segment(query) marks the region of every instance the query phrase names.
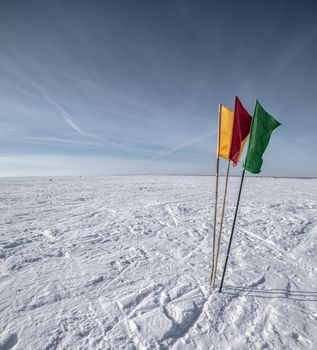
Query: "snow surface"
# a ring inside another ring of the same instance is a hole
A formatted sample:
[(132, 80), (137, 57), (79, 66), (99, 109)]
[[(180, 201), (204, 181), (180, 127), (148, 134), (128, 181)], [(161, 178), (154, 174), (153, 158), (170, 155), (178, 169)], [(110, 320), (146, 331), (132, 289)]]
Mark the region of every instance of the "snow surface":
[[(313, 349), (317, 347), (317, 260), (316, 256), (317, 224), (316, 208), (317, 180), (303, 179), (246, 178), (242, 195), (241, 205), (224, 287), (224, 294), (209, 288), (214, 177), (148, 176), (78, 178), (42, 178), (0, 179), (1, 226), (0, 237), (0, 349), (47, 349)], [(225, 221), (220, 270), (223, 265), (240, 178), (231, 178), (229, 182), (228, 208)]]

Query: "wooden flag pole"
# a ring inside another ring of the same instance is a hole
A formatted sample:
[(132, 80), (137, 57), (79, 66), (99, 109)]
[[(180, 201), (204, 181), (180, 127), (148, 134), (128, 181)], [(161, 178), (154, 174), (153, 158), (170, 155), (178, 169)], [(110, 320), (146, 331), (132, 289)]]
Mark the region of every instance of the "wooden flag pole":
[(217, 245), (217, 249), (214, 266), (213, 277), (212, 283), (212, 287), (215, 287), (215, 283), (217, 274), (217, 268), (219, 255), (220, 249), (221, 239), (223, 223), (225, 210), (226, 199), (227, 191), (228, 179), (230, 167), (230, 160), (228, 160), (227, 170), (226, 175), (225, 186), (223, 199), (222, 208), (221, 220), (220, 225), (218, 239)]
[(214, 225), (213, 232), (212, 253), (212, 262), (210, 280), (210, 286), (212, 283), (215, 260), (215, 248), (216, 236), (217, 216), (218, 195), (218, 191), (219, 171), (219, 162), (220, 144), (220, 140), (221, 120), (221, 104), (219, 104), (218, 107), (218, 127), (217, 148), (217, 154), (216, 175), (216, 186), (215, 193), (214, 214)]
[(242, 173), (241, 181), (240, 186), (237, 202), (235, 213), (235, 214), (232, 227), (231, 234), (228, 247), (226, 258), (223, 272), (222, 276), (221, 285), (220, 283), (219, 293), (221, 293), (223, 285), (225, 274), (229, 256), (230, 251), (231, 247), (234, 230), (237, 216), (239, 205), (242, 188), (245, 172), (245, 168)]
[(216, 173), (216, 184), (215, 195), (214, 214), (214, 227), (213, 232), (212, 251), (212, 262), (210, 280), (210, 286), (212, 283), (213, 276), (215, 261), (215, 248), (216, 234), (217, 214), (218, 194), (218, 190), (219, 170), (219, 156), (217, 156)]

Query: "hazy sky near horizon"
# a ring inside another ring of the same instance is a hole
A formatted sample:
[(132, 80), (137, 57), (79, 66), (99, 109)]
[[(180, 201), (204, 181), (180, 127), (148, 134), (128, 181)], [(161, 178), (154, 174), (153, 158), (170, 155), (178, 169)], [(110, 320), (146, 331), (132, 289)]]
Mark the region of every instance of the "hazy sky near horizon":
[[(305, 176), (317, 176), (316, 154), (317, 104), (317, 3), (313, 1), (201, 1), (194, 0), (101, 1), (22, 1), (0, 1), (0, 176), (87, 174), (214, 174), (217, 126), (217, 107), (220, 102), (233, 109), (233, 99), (237, 94), (251, 115), (257, 98), (269, 113), (281, 122), (282, 126), (275, 130), (264, 158), (262, 175)], [(241, 174), (240, 165), (232, 173)]]

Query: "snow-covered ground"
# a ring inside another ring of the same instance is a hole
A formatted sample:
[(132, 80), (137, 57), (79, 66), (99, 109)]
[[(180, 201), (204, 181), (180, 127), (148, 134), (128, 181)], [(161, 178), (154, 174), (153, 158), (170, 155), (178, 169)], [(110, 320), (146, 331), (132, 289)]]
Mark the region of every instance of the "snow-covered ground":
[[(148, 176), (77, 178), (54, 178), (50, 183), (49, 178), (0, 179), (0, 210), (1, 214), (0, 251), (0, 349), (48, 349), (302, 349), (317, 349), (317, 263), (316, 252), (317, 230), (317, 180), (302, 179), (246, 178), (223, 294), (209, 287), (214, 181), (214, 177)], [(230, 178), (227, 210), (217, 285), (224, 260), (240, 178)]]

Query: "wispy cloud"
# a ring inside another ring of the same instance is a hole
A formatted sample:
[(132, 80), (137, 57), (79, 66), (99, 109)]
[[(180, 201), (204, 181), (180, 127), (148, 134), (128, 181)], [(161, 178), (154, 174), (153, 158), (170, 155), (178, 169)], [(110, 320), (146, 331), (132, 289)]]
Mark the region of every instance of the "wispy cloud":
[(64, 120), (72, 129), (81, 135), (86, 137), (95, 138), (99, 138), (96, 134), (84, 131), (83, 129), (76, 124), (73, 120), (74, 119), (71, 114), (54, 99), (48, 94), (44, 88), (37, 83), (30, 79), (27, 79), (29, 83), (33, 85), (46, 99), (51, 105), (57, 109)]
[(96, 141), (78, 140), (68, 139), (55, 137), (51, 137), (29, 136), (31, 137), (26, 137), (27, 140), (33, 141), (37, 143), (44, 143), (42, 142), (49, 143), (58, 143), (75, 144), (82, 145), (101, 146), (105, 146), (105, 143), (100, 142)]
[(190, 146), (198, 143), (205, 139), (209, 138), (210, 136), (215, 135), (216, 131), (213, 131), (208, 133), (192, 139), (177, 146), (165, 152), (163, 152), (151, 159), (153, 160), (157, 160), (167, 156), (171, 155), (171, 154), (186, 148)]
[(120, 143), (115, 142), (103, 136), (94, 133), (88, 132), (82, 129), (75, 120), (74, 116), (66, 110), (66, 108), (62, 106), (59, 102), (50, 95), (45, 88), (32, 79), (24, 75), (25, 80), (37, 90), (48, 102), (54, 108), (59, 112), (59, 114), (70, 128), (80, 135), (86, 137), (101, 141), (98, 145), (104, 144), (102, 145), (109, 145), (116, 148), (127, 150), (129, 149)]

